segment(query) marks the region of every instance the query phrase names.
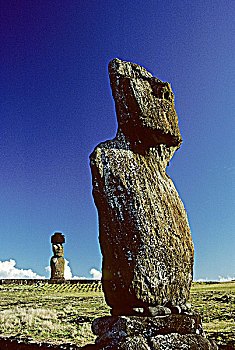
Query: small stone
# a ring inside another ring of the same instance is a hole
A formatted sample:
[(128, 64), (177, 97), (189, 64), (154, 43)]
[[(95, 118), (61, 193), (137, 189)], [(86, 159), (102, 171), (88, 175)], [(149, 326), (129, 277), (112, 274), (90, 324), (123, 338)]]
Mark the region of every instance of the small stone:
[(186, 314), (187, 312), (187, 314), (191, 313), (191, 310), (192, 308), (190, 303), (186, 303), (185, 305), (181, 305), (181, 307), (182, 313)]
[(171, 310), (169, 308), (162, 306), (158, 305), (160, 306), (151, 307), (151, 306), (146, 308), (145, 311), (145, 315), (148, 316), (163, 316), (169, 314), (171, 314)]
[(144, 314), (144, 308), (133, 308), (133, 311), (136, 313), (140, 314)]
[(189, 311), (192, 307), (190, 303), (186, 303), (186, 307)]
[(171, 308), (171, 312), (174, 314), (181, 314), (181, 307), (179, 306), (172, 306)]
[(121, 306), (118, 308), (116, 307), (111, 309), (111, 315), (114, 316), (134, 316), (143, 315), (144, 311), (144, 308), (129, 308), (126, 306), (123, 308), (122, 309)]

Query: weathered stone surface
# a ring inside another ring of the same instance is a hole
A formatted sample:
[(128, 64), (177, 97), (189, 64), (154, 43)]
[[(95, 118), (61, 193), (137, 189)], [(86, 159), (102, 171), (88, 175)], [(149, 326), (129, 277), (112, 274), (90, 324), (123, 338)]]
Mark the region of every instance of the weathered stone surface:
[(93, 194), (99, 217), (99, 238), (103, 257), (102, 282), (107, 303), (113, 308), (114, 314), (119, 315), (131, 314), (133, 308), (146, 308), (150, 306), (184, 306), (188, 299), (192, 279), (193, 259), (193, 244), (186, 212), (179, 196), (172, 181), (166, 172), (165, 168), (182, 141), (178, 126), (178, 121), (174, 105), (174, 97), (170, 85), (155, 78), (143, 68), (135, 64), (115, 59), (109, 63), (110, 80), (118, 118), (118, 131), (116, 137), (112, 140), (99, 144), (90, 156), (93, 181)]
[(200, 317), (197, 313), (193, 315), (173, 315), (161, 317), (139, 317), (133, 316), (105, 317), (97, 319), (93, 322), (92, 328), (94, 333), (99, 336), (96, 341), (96, 345), (98, 349), (155, 349), (164, 350), (181, 349), (216, 350), (217, 346), (206, 339), (202, 327)]
[(168, 146), (179, 146), (182, 141), (178, 125), (178, 120), (174, 104), (174, 96), (169, 83), (163, 82), (149, 73), (141, 66), (132, 63), (114, 59), (109, 64), (109, 74), (113, 97), (114, 97), (119, 126), (125, 134), (129, 136), (133, 142), (138, 144), (141, 139), (148, 147), (152, 146), (156, 147), (157, 144), (165, 144)]
[(176, 333), (172, 333), (167, 335), (159, 335), (153, 338), (147, 339), (141, 336), (135, 337), (128, 337), (119, 340), (115, 339), (106, 344), (94, 346), (94, 350), (157, 350), (181, 350), (179, 349), (188, 350), (218, 350), (217, 345), (213, 342), (211, 342), (204, 337), (199, 335), (193, 335), (189, 334), (185, 335), (181, 335)]
[(159, 350), (171, 350), (175, 349), (176, 350), (180, 349), (189, 350), (218, 350), (218, 349), (217, 345), (213, 342), (211, 342), (203, 336), (199, 335), (195, 335), (191, 334), (183, 335), (175, 333), (170, 333), (172, 334), (163, 335), (159, 335), (154, 337), (149, 340), (150, 349)]
[(121, 350), (151, 350), (146, 339), (142, 336), (140, 335), (138, 336), (133, 338), (131, 337), (127, 337), (123, 342), (119, 343), (115, 346), (114, 345), (114, 349)]
[(113, 334), (121, 336), (121, 335), (125, 334), (125, 336), (136, 336), (140, 334), (146, 337), (151, 337), (160, 334), (176, 333), (183, 334), (204, 334), (201, 324), (201, 319), (198, 313), (193, 315), (172, 315), (151, 317), (131, 316), (122, 316), (114, 317), (110, 316), (99, 318), (93, 321), (92, 328), (94, 334), (101, 336), (109, 334), (109, 336)]
[(56, 232), (51, 238), (53, 252), (54, 254), (51, 259), (50, 263), (51, 269), (51, 280), (56, 281), (63, 281), (64, 279), (64, 274), (65, 260), (63, 256), (64, 255), (63, 244), (64, 242), (65, 244), (65, 238), (63, 234)]

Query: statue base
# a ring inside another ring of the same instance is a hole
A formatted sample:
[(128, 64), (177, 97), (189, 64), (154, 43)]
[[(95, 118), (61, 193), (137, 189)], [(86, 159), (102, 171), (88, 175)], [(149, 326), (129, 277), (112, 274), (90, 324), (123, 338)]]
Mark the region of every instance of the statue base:
[(114, 350), (124, 349), (129, 350), (133, 349), (144, 350), (170, 350), (183, 349), (187, 350), (191, 349), (198, 350), (217, 350), (218, 348), (216, 344), (206, 339), (201, 323), (200, 315), (196, 313), (190, 314), (174, 314), (162, 316), (109, 316), (98, 318), (93, 321), (92, 328), (94, 334), (98, 336), (94, 348), (99, 349), (116, 349)]
[(50, 278), (48, 282), (50, 284), (60, 284), (65, 283), (65, 278), (61, 277), (62, 278)]

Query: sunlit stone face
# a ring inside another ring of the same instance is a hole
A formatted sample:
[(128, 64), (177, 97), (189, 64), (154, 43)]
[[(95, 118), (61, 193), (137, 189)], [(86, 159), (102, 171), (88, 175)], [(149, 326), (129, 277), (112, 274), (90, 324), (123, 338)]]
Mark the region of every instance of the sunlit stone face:
[(174, 97), (170, 84), (159, 79), (153, 76), (143, 68), (133, 63), (122, 61), (115, 59), (109, 63), (109, 70), (112, 92), (115, 102), (119, 128), (122, 132), (132, 140), (137, 139), (141, 142), (147, 142), (146, 147), (152, 147), (164, 144), (169, 147), (172, 146), (179, 148), (182, 141), (178, 125), (178, 118), (175, 110)]
[(59, 243), (55, 243), (57, 244), (52, 244), (52, 248), (53, 250), (54, 256), (59, 256), (57, 257), (62, 256), (63, 256), (64, 252), (63, 247), (63, 245)]

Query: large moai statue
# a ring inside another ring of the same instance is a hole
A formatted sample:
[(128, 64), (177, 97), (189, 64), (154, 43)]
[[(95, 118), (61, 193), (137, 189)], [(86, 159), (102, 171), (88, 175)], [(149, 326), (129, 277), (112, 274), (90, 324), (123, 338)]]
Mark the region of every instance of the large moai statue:
[(109, 75), (118, 121), (118, 130), (115, 138), (98, 145), (90, 156), (93, 185), (93, 194), (99, 217), (99, 239), (103, 257), (102, 274), (102, 284), (107, 304), (111, 307), (112, 316), (95, 320), (93, 324), (93, 332), (98, 335), (97, 342), (98, 349), (166, 349), (181, 349), (182, 343), (185, 349), (217, 349), (204, 337), (199, 315), (190, 312), (188, 302), (193, 273), (194, 249), (186, 211), (172, 181), (165, 170), (175, 151), (180, 147), (182, 140), (178, 125), (178, 120), (174, 104), (174, 97), (170, 84), (162, 81), (152, 75), (139, 65), (117, 59), (113, 59), (109, 64)]
[(63, 282), (65, 278), (64, 277), (65, 260), (63, 256), (64, 254), (63, 244), (65, 243), (65, 236), (61, 233), (57, 232), (52, 235), (51, 240), (52, 245), (53, 255), (50, 261), (51, 271), (51, 281), (54, 282)]

